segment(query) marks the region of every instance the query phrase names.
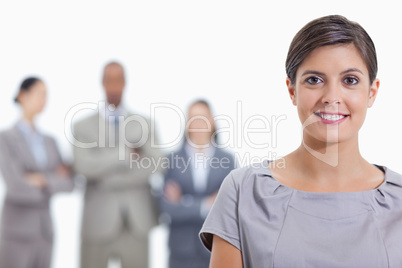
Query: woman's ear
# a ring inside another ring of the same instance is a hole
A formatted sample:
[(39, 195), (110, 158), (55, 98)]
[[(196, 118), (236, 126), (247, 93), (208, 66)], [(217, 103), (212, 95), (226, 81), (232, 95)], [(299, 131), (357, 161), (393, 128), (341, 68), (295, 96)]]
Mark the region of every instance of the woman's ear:
[(372, 84), (369, 90), (368, 108), (371, 108), (373, 105), (377, 95), (379, 88), (380, 84), (380, 80), (379, 79), (375, 79)]
[(294, 105), (296, 106), (297, 105), (296, 98), (296, 92), (293, 84), (292, 83), (290, 78), (288, 77), (287, 76), (286, 83), (286, 84), (288, 88), (289, 95), (293, 104)]
[(26, 96), (26, 92), (24, 92), (20, 91), (17, 96), (16, 99), (18, 104), (19, 103), (20, 105), (24, 105), (22, 104), (25, 103)]

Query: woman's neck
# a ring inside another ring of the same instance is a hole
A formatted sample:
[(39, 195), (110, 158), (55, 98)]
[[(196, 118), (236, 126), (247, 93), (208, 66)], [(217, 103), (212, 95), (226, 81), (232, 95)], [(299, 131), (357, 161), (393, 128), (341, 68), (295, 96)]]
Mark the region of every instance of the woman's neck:
[(31, 114), (24, 111), (23, 110), (22, 116), (23, 120), (24, 120), (32, 126), (34, 126), (34, 120), (35, 116)]
[(305, 143), (301, 144), (299, 148), (294, 152), (301, 165), (307, 170), (321, 178), (341, 175), (345, 173), (350, 174), (351, 171), (355, 170), (366, 163), (360, 153), (357, 140), (354, 142), (337, 143), (327, 144), (322, 144), (318, 146), (310, 146)]
[(344, 141), (336, 142), (323, 142), (306, 135), (303, 139), (302, 143), (296, 151), (300, 154), (304, 163), (312, 166), (311, 167), (317, 166), (320, 170), (325, 169), (341, 171), (343, 169), (349, 169), (349, 167), (355, 167), (364, 160), (360, 153), (359, 146), (358, 137), (357, 135)]
[(358, 144), (358, 137), (353, 138), (343, 142), (329, 144), (321, 142), (304, 140), (300, 147), (286, 157), (287, 163), (290, 167), (295, 167), (302, 179), (296, 184), (303, 188), (314, 191), (346, 191), (359, 189), (363, 179), (368, 175), (367, 171), (376, 169), (361, 156)]

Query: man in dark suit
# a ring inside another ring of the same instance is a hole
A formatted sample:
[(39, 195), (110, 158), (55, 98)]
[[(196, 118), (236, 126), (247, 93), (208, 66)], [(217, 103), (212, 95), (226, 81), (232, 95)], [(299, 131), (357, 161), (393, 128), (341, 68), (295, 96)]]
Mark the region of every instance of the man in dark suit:
[(170, 155), (169, 167), (165, 175), (165, 181), (164, 196), (160, 202), (161, 209), (170, 220), (169, 247), (170, 251), (169, 268), (204, 268), (208, 267), (210, 255), (203, 247), (199, 239), (198, 234), (207, 215), (215, 199), (218, 190), (224, 178), (234, 167), (235, 163), (232, 154), (214, 146), (215, 128), (210, 108), (207, 102), (202, 99), (191, 104), (188, 113), (188, 121), (186, 129), (187, 139), (180, 150)]

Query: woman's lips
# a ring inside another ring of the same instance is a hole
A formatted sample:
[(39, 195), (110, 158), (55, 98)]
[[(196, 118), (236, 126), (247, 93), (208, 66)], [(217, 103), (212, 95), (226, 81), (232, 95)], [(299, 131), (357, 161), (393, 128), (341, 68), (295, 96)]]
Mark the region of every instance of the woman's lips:
[(313, 113), (320, 118), (322, 123), (327, 124), (339, 124), (346, 120), (347, 119), (349, 115), (345, 114), (340, 114), (334, 113), (336, 114), (331, 113), (327, 113), (317, 112), (318, 113)]

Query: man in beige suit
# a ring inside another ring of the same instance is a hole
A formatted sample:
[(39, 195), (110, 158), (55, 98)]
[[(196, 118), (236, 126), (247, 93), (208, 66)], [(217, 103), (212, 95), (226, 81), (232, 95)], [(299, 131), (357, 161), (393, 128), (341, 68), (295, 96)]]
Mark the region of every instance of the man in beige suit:
[[(104, 67), (103, 84), (107, 99), (106, 105), (100, 105), (97, 113), (75, 124), (74, 129), (74, 137), (76, 141), (74, 148), (74, 169), (86, 177), (86, 185), (82, 225), (81, 268), (106, 268), (110, 257), (120, 259), (123, 268), (148, 268), (148, 233), (157, 223), (158, 212), (156, 203), (151, 193), (149, 178), (158, 168), (155, 164), (162, 155), (158, 149), (152, 148), (151, 140), (155, 140), (155, 136), (149, 119), (129, 112), (123, 106), (121, 102), (125, 81), (124, 69), (118, 62), (111, 62)], [(146, 158), (145, 164), (141, 166), (138, 160)], [(137, 161), (134, 165), (133, 158)]]

